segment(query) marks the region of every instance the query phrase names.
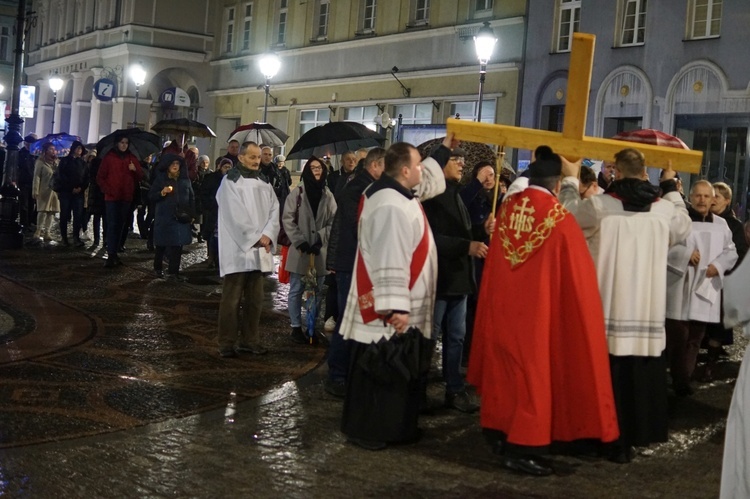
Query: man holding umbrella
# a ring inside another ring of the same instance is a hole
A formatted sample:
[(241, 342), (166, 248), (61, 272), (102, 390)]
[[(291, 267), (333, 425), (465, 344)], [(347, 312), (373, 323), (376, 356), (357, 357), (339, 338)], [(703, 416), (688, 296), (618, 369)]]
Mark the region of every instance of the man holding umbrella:
[(134, 193), (144, 175), (139, 159), (129, 150), (129, 138), (122, 133), (114, 137), (115, 146), (104, 156), (97, 175), (97, 182), (105, 197), (107, 238), (106, 245), (108, 258), (105, 263), (106, 269), (121, 264), (118, 254), (120, 241), (132, 202)]

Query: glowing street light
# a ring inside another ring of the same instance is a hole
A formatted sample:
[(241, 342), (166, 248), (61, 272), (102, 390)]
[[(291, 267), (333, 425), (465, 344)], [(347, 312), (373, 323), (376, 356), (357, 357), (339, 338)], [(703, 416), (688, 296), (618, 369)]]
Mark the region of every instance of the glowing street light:
[(134, 114), (133, 127), (137, 127), (137, 115), (138, 109), (139, 89), (145, 82), (146, 77), (147, 73), (140, 63), (136, 63), (129, 69), (129, 74), (135, 85), (135, 103)]
[(53, 99), (51, 127), (51, 133), (55, 133), (54, 126), (55, 122), (56, 106), (56, 100), (57, 92), (63, 87), (64, 81), (60, 78), (56, 76), (50, 78), (48, 82), (50, 88), (53, 92)]
[(270, 90), (270, 79), (276, 75), (280, 69), (281, 65), (281, 61), (276, 54), (271, 53), (263, 56), (259, 61), (259, 67), (261, 72), (265, 78), (265, 83), (264, 87), (265, 93), (265, 97), (263, 115), (263, 123), (267, 122), (267, 115), (268, 101)]
[(490, 26), (489, 22), (485, 21), (483, 26), (474, 37), (475, 47), (478, 60), (479, 58), (480, 68), (479, 99), (478, 105), (477, 122), (481, 121), (481, 115), (484, 86), (487, 65), (492, 55), (497, 39), (493, 30)]

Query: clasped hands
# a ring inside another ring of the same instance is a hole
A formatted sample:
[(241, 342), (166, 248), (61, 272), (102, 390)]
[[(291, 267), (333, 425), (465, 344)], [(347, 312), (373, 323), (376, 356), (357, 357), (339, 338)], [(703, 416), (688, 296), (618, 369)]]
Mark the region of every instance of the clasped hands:
[(296, 246), (300, 252), (315, 255), (319, 255), (323, 244), (319, 241), (311, 245), (305, 241)]

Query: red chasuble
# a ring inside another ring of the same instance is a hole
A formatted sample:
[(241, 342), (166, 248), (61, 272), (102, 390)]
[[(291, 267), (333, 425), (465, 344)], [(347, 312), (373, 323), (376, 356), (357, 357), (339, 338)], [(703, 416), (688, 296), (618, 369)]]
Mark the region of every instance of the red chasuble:
[(504, 431), (509, 443), (526, 446), (540, 446), (586, 438), (608, 442), (616, 440), (619, 434), (610, 374), (604, 320), (595, 267), (582, 232), (574, 218), (549, 192), (533, 187), (514, 195), (502, 205), (484, 271), (473, 335), (467, 379), (481, 394), (481, 427)]

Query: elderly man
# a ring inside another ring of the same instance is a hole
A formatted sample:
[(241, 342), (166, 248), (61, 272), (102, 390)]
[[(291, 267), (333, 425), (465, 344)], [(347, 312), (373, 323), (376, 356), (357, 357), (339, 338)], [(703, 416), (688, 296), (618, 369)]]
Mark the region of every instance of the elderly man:
[(615, 154), (615, 179), (604, 194), (581, 200), (578, 177), (580, 163), (573, 164), (565, 162), (563, 168), (564, 178), (559, 198), (564, 207), (571, 211), (584, 232), (596, 267), (604, 314), (613, 385), (621, 436), (610, 457), (615, 462), (630, 462), (634, 447), (667, 440), (667, 388), (666, 365), (662, 354), (666, 343), (664, 324), (666, 308), (667, 258), (669, 247), (685, 239), (691, 230), (691, 222), (683, 201), (676, 189), (674, 170), (667, 170), (660, 188), (645, 181), (645, 158), (639, 150), (628, 148)]
[(345, 184), (347, 179), (353, 172), (358, 163), (357, 155), (352, 150), (341, 154), (341, 167), (339, 170), (332, 172), (328, 175), (327, 182), (329, 189), (335, 196), (338, 190)]
[(435, 307), (433, 338), (437, 338), (442, 330), (442, 373), (446, 385), (445, 406), (466, 413), (475, 412), (479, 408), (467, 391), (460, 371), (466, 328), (467, 296), (475, 292), (475, 282), (473, 258), (486, 258), (488, 247), (483, 241), (491, 231), (495, 216), (488, 217), (478, 233), (473, 232), (468, 211), (460, 197), (460, 184), (466, 155), (462, 149), (457, 148), (452, 151), (448, 162), (443, 170), (446, 182), (445, 192), (425, 202), (424, 208), (434, 236), (438, 254), (438, 273), (437, 296)]
[(227, 147), (227, 153), (223, 157), (231, 160), (234, 166), (237, 166), (238, 162), (239, 162), (238, 155), (240, 149), (240, 145), (239, 141), (235, 140), (230, 140)]
[[(218, 339), (219, 353), (223, 358), (236, 357), (238, 352), (260, 355), (268, 352), (260, 343), (259, 324), (263, 300), (263, 272), (270, 272), (273, 268), (272, 256), (280, 226), (278, 200), (271, 186), (260, 175), (261, 150), (254, 142), (246, 142), (240, 147), (237, 165), (228, 171), (216, 194), (218, 210), (219, 259), (220, 275), (224, 278), (218, 323)], [(242, 321), (240, 326), (240, 305), (243, 301)]]
[(439, 194), (445, 190), (445, 179), (441, 171), (450, 154), (449, 146), (456, 146), (450, 134), (433, 156), (422, 161), (418, 150), (405, 142), (391, 145), (385, 156), (384, 174), (366, 190), (359, 220), (358, 251), (354, 265), (354, 272), (340, 329), (343, 339), (353, 340), (342, 427), (350, 442), (370, 450), (383, 449), (388, 443), (414, 441), (419, 435), (417, 424), (421, 395), (419, 373), (399, 376), (384, 384), (373, 377), (366, 362), (372, 344), (406, 333), (411, 327), (420, 330), (411, 332), (409, 338), (419, 341), (414, 335), (431, 336), (437, 272), (437, 252), (430, 228), (419, 201)]
[(680, 397), (692, 394), (690, 380), (696, 365), (697, 356), (708, 323), (720, 323), (721, 296), (724, 274), (733, 268), (738, 258), (731, 231), (723, 218), (710, 212), (714, 196), (714, 189), (710, 182), (701, 179), (692, 186), (689, 194), (690, 206), (688, 210), (692, 223), (692, 231), (688, 239), (670, 250), (666, 324), (667, 349), (674, 392)]

